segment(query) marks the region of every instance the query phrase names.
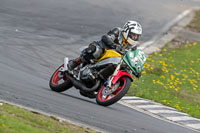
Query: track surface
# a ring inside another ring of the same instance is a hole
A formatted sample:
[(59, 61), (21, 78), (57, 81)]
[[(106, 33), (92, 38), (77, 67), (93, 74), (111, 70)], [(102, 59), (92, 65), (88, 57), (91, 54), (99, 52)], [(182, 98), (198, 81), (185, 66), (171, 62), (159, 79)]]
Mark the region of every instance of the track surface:
[(61, 116), (68, 119), (86, 124), (108, 132), (121, 132), (154, 133), (192, 133), (194, 131), (163, 121), (157, 119), (142, 113), (119, 104), (116, 104), (109, 107), (102, 107), (96, 104), (95, 100), (91, 100), (80, 96), (78, 91), (74, 89), (61, 93), (57, 93), (50, 91), (48, 84), (49, 79), (54, 70), (63, 62), (63, 57), (66, 56), (73, 58), (78, 56), (80, 52), (80, 48), (87, 45), (91, 41), (99, 39), (101, 35), (106, 33), (110, 29), (116, 26), (122, 26), (128, 20), (138, 20), (143, 26), (144, 33), (142, 40), (144, 42), (148, 41), (159, 33), (160, 29), (173, 19), (184, 10), (191, 6), (199, 5), (199, 0), (185, 0), (181, 1), (177, 0), (156, 0), (152, 1), (140, 0), (131, 1), (133, 0), (108, 0), (110, 1), (102, 0), (95, 1), (83, 0), (28, 0), (1, 0), (0, 3), (0, 99), (5, 100)]

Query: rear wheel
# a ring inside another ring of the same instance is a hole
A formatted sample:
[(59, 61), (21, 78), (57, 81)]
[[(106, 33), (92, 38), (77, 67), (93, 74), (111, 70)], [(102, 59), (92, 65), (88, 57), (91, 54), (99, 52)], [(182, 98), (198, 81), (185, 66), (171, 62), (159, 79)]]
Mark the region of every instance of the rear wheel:
[(97, 103), (100, 105), (104, 106), (108, 106), (112, 104), (113, 104), (119, 100), (126, 94), (130, 87), (131, 83), (131, 79), (127, 77), (121, 77), (117, 82), (116, 84), (111, 87), (111, 89), (107, 87), (103, 86), (102, 87), (99, 91), (97, 96), (96, 99)]
[(65, 66), (63, 65), (61, 65), (53, 74), (50, 80), (49, 85), (52, 90), (56, 92), (61, 92), (65, 91), (73, 86), (72, 82), (67, 78), (64, 76), (64, 73), (59, 71), (60, 68)]

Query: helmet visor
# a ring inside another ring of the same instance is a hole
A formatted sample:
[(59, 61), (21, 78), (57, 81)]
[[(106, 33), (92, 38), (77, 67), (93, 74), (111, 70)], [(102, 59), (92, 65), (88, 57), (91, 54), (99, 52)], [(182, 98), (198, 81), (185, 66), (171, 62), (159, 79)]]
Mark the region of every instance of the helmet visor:
[(138, 41), (139, 40), (141, 35), (129, 32), (128, 37), (135, 41)]

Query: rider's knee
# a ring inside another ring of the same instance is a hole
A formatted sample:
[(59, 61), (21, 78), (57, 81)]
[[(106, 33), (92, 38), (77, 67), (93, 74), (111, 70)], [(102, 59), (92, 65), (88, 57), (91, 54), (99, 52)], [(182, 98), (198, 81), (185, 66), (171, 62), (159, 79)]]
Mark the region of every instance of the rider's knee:
[(81, 56), (84, 57), (85, 60), (90, 61), (92, 59), (97, 59), (101, 57), (104, 51), (104, 49), (99, 46), (96, 42), (93, 42), (89, 44), (88, 48), (84, 49), (82, 52)]

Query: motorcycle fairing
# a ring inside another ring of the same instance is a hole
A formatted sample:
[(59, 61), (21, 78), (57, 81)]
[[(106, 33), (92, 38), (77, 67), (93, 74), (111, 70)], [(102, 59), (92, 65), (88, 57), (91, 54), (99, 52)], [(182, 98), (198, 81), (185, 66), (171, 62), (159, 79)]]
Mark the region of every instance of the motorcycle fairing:
[(111, 58), (107, 58), (96, 63), (95, 66), (97, 67), (101, 66), (112, 63), (113, 64), (119, 64), (121, 59), (120, 57), (109, 57)]
[(105, 51), (102, 57), (96, 60), (98, 62), (104, 59), (112, 57), (121, 57), (122, 55), (117, 52), (113, 50), (109, 50), (105, 49)]
[(133, 72), (133, 73), (137, 75), (139, 73), (141, 73), (144, 68), (144, 64), (146, 60), (146, 56), (145, 56), (144, 52), (139, 49), (138, 49), (134, 51), (128, 51), (124, 57), (123, 59), (126, 64), (130, 67)]

